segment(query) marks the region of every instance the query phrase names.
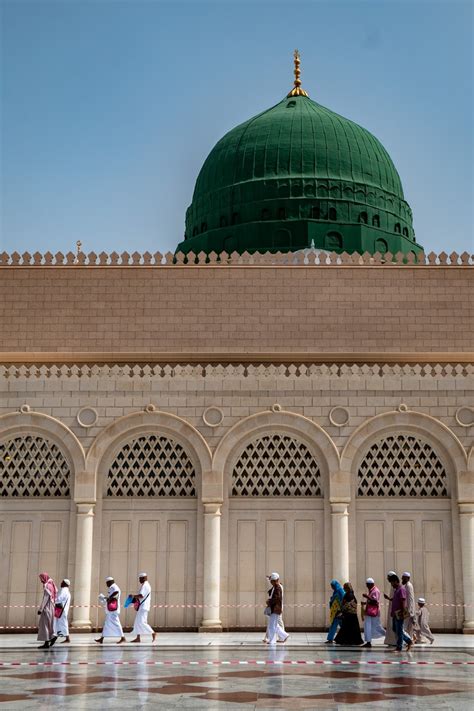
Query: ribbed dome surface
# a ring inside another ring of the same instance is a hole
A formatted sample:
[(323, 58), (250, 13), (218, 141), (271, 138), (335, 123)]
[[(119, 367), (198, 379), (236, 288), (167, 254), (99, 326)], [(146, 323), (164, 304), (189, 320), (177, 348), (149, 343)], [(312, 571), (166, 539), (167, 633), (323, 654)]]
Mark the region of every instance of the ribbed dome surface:
[(399, 175), (387, 151), (369, 131), (302, 95), (287, 97), (274, 106), (228, 132), (212, 149), (197, 178), (192, 202), (187, 211), (185, 239), (177, 246), (177, 251), (194, 252), (294, 251), (313, 245), (322, 249), (353, 252), (407, 252), (420, 249), (415, 240), (411, 209), (405, 200)]
[(377, 187), (402, 199), (403, 191), (399, 176), (389, 155), (380, 142), (366, 129), (326, 108), (307, 97), (300, 96), (286, 98), (275, 106), (232, 129), (215, 146), (204, 163), (197, 180), (193, 198), (193, 202), (214, 192), (249, 181), (290, 176), (336, 179)]

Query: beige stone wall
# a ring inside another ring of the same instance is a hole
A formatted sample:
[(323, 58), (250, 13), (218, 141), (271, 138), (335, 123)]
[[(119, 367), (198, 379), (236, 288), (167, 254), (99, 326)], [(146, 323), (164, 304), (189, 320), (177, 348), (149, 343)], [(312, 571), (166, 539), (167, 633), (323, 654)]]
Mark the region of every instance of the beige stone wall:
[[(403, 403), (411, 410), (434, 417), (453, 432), (467, 450), (474, 444), (474, 426), (466, 427), (458, 423), (456, 415), (460, 408), (474, 408), (474, 366), (366, 366), (260, 366), (191, 366), (141, 367), (115, 366), (32, 368), (0, 367), (0, 413), (15, 412), (26, 403), (33, 411), (56, 417), (77, 436), (86, 450), (104, 428), (123, 416), (142, 410), (150, 403), (160, 410), (183, 418), (199, 431), (213, 450), (226, 432), (245, 417), (269, 409), (276, 403), (287, 411), (303, 415), (324, 428), (340, 450), (358, 427), (373, 416), (396, 409)], [(89, 428), (81, 427), (76, 419), (80, 409), (87, 406), (94, 408), (98, 417), (97, 424)], [(212, 406), (220, 408), (223, 422), (216, 427), (207, 425), (203, 419), (206, 409)], [(348, 414), (338, 413), (341, 419), (349, 418), (346, 425), (338, 426), (331, 423), (330, 414), (334, 407), (344, 408)]]
[[(76, 505), (94, 508), (90, 599), (93, 605), (109, 567), (119, 567), (124, 589), (133, 586), (137, 567), (151, 567), (158, 602), (190, 605), (180, 613), (174, 607), (156, 611), (155, 623), (162, 626), (196, 626), (204, 614), (191, 606), (202, 603), (205, 592), (204, 568), (203, 507), (211, 500), (221, 509), (220, 577), (221, 619), (224, 626), (261, 626), (259, 608), (269, 567), (283, 569), (288, 604), (314, 603), (314, 607), (288, 608), (288, 624), (304, 627), (321, 627), (325, 624), (327, 584), (339, 562), (334, 540), (334, 513), (347, 511), (349, 526), (348, 572), (360, 588), (367, 573), (382, 579), (386, 566), (412, 567), (419, 579), (418, 593), (429, 595), (440, 606), (432, 609), (436, 627), (457, 628), (462, 627), (467, 584), (463, 586), (459, 507), (473, 505), (474, 456), (468, 459), (474, 438), (474, 368), (470, 366), (278, 366), (253, 366), (79, 367), (0, 368), (0, 442), (14, 433), (42, 432), (63, 448), (71, 461), (74, 478), (71, 502), (16, 499), (3, 506), (0, 527), (2, 565), (7, 571), (17, 553), (29, 568), (20, 575), (21, 600), (33, 605), (37, 596), (33, 567), (46, 560), (56, 574), (75, 578), (81, 542), (77, 540)], [(443, 459), (449, 480), (448, 499), (393, 499), (357, 500), (355, 479), (359, 460), (374, 438), (399, 432), (411, 433), (431, 443)], [(151, 431), (171, 436), (187, 448), (197, 471), (197, 499), (104, 499), (104, 477), (116, 447), (137, 434)], [(230, 475), (238, 453), (258, 433), (286, 433), (307, 444), (320, 465), (322, 497), (236, 500), (229, 496)], [(33, 613), (4, 612), (3, 624), (33, 623)], [(79, 424), (82, 408), (90, 408), (97, 421), (91, 428)], [(54, 547), (54, 532), (62, 528), (61, 545)], [(90, 618), (95, 625), (101, 616), (94, 607)], [(11, 590), (2, 591), (8, 601), (15, 597)], [(459, 607), (441, 607), (445, 602)]]
[(474, 270), (468, 266), (372, 266), (346, 264), (327, 266), (109, 266), (105, 267), (69, 266), (5, 266), (1, 268), (0, 301), (3, 307), (0, 322), (2, 352), (168, 352), (191, 353), (200, 352), (227, 353), (341, 352), (354, 353), (391, 352), (474, 352), (474, 311), (469, 307), (474, 289)]

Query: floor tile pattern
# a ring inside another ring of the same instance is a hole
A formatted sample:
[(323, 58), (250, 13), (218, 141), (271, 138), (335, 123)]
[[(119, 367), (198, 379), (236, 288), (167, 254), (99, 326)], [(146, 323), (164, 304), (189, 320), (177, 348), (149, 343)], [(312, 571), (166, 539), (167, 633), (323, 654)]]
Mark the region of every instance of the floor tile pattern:
[(406, 654), (396, 660), (387, 658), (397, 656), (380, 649), (370, 655), (340, 650), (298, 656), (288, 649), (264, 649), (251, 655), (244, 649), (230, 651), (213, 648), (182, 652), (157, 648), (127, 649), (105, 647), (101, 649), (54, 649), (49, 651), (2, 652), (0, 661), (5, 665), (0, 668), (0, 709), (50, 709), (55, 705), (63, 709), (93, 709), (124, 708), (128, 711), (159, 706), (163, 710), (177, 711), (189, 708), (206, 711), (225, 710), (289, 709), (293, 711), (316, 709), (342, 710), (347, 709), (399, 709), (402, 703), (405, 710), (471, 710), (474, 691), (472, 676), (474, 657), (470, 651), (448, 652), (444, 654), (426, 653), (421, 661)]

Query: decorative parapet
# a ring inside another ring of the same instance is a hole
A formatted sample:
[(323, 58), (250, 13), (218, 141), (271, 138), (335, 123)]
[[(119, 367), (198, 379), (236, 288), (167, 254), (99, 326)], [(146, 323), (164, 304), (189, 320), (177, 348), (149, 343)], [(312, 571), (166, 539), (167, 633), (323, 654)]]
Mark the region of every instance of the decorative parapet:
[(23, 266), (32, 267), (36, 266), (47, 267), (55, 266), (68, 267), (143, 266), (150, 267), (181, 266), (350, 266), (474, 266), (474, 256), (466, 252), (460, 254), (453, 252), (449, 255), (444, 252), (437, 254), (433, 252), (428, 254), (420, 253), (416, 255), (412, 252), (407, 254), (400, 252), (393, 254), (389, 252), (384, 254), (356, 253), (349, 254), (345, 252), (341, 254), (308, 248), (297, 252), (281, 253), (225, 253), (217, 254), (213, 251), (209, 254), (202, 252), (196, 255), (192, 251), (186, 255), (181, 252), (176, 253), (146, 252), (142, 254), (138, 252), (108, 253), (102, 252), (98, 255), (94, 252), (86, 253), (82, 251), (52, 254), (51, 252), (30, 254), (29, 252), (9, 254), (5, 252), (0, 254), (0, 267)]
[(254, 365), (250, 364), (215, 364), (201, 365), (197, 364), (135, 365), (33, 365), (19, 365), (0, 366), (0, 378), (10, 379), (75, 378), (112, 378), (116, 377), (135, 378), (236, 378), (257, 377), (261, 378), (290, 377), (333, 377), (356, 378), (376, 376), (381, 378), (414, 376), (438, 379), (447, 378), (463, 378), (474, 375), (474, 364), (408, 364), (404, 365), (382, 364), (365, 364), (359, 365), (335, 364), (329, 365), (321, 364), (307, 365), (283, 364), (279, 365), (267, 364)]

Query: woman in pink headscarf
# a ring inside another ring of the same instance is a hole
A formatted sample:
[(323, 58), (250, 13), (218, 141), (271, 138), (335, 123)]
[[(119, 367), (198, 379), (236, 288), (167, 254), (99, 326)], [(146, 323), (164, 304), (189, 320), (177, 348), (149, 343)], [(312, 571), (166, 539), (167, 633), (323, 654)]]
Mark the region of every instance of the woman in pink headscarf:
[(54, 635), (54, 615), (55, 603), (57, 592), (57, 588), (54, 582), (46, 572), (39, 575), (40, 580), (43, 585), (43, 597), (38, 611), (39, 619), (37, 640), (44, 642), (38, 649), (46, 649), (50, 647), (50, 642)]

